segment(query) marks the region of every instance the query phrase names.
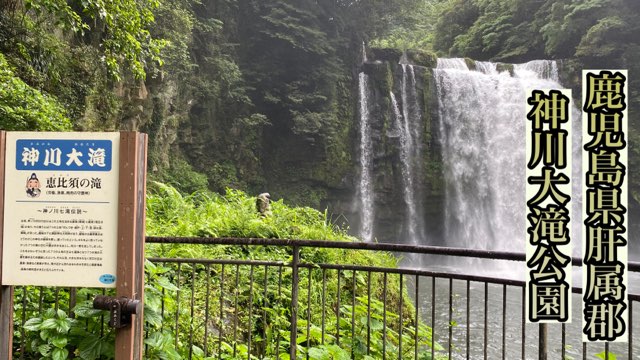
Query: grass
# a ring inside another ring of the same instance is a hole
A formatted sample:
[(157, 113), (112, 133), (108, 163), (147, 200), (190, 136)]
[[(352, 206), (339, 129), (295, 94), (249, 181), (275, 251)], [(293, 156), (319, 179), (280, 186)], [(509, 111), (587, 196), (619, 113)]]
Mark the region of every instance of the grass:
[[(379, 329), (384, 311), (388, 320), (386, 356), (397, 358), (398, 333), (393, 330), (403, 327), (403, 358), (413, 358), (412, 351), (414, 339), (412, 335), (418, 327), (421, 354), (429, 353), (432, 345), (430, 328), (422, 324), (414, 324), (413, 317), (415, 313), (405, 286), (401, 287), (398, 275), (387, 275), (386, 307), (382, 301), (384, 285), (382, 273), (371, 273), (371, 321), (376, 334), (372, 342), (371, 356), (366, 356), (366, 299), (368, 286), (365, 272), (342, 271), (340, 275), (335, 271), (326, 271), (326, 294), (328, 308), (322, 307), (322, 272), (318, 269), (312, 271), (300, 269), (298, 335), (300, 355), (312, 359), (329, 359), (350, 358), (352, 350), (356, 359), (382, 358), (382, 343)], [(360, 241), (329, 221), (327, 214), (308, 207), (290, 207), (280, 200), (271, 202), (271, 216), (261, 217), (255, 209), (256, 198), (238, 190), (228, 189), (225, 195), (204, 192), (182, 195), (173, 187), (160, 183), (151, 183), (147, 197), (147, 236), (179, 236), (302, 239), (334, 241)], [(233, 315), (244, 325), (250, 317), (246, 310), (252, 301), (254, 309), (268, 313), (268, 329), (256, 328), (240, 328), (240, 332), (254, 338), (254, 344), (273, 352), (260, 353), (266, 359), (275, 358), (288, 359), (288, 343), (277, 341), (289, 338), (292, 276), (290, 267), (285, 267), (282, 277), (282, 294), (274, 286), (268, 287), (263, 297), (246, 279), (254, 276), (253, 269), (248, 266), (235, 267), (241, 280), (239, 285), (227, 280), (223, 292), (226, 302), (233, 303), (233, 293), (241, 299)], [(256, 260), (290, 261), (292, 254), (289, 247), (263, 246), (226, 246), (163, 244), (148, 244), (146, 256)], [(343, 249), (302, 248), (301, 261), (308, 263), (352, 264), (379, 267), (397, 267), (399, 261), (392, 253)], [(204, 268), (195, 268), (194, 283), (188, 285), (195, 289), (195, 299), (204, 298), (209, 276)], [(239, 349), (244, 349), (245, 343), (234, 343), (229, 337), (222, 348), (230, 356), (234, 345)], [(319, 336), (322, 316), (333, 317), (334, 321), (327, 321), (325, 342)], [(164, 277), (171, 282), (175, 281), (177, 268), (164, 269)], [(279, 284), (276, 272), (268, 273), (268, 284)], [(230, 311), (225, 307), (221, 310), (215, 301), (210, 310), (213, 314)], [(343, 338), (339, 345), (332, 336), (338, 325)], [(189, 309), (189, 296), (182, 296), (181, 309)], [(183, 314), (180, 324), (194, 323), (189, 314)], [(311, 336), (306, 338), (306, 316), (311, 320)], [(351, 334), (351, 311), (355, 313), (355, 333)], [(183, 279), (193, 269), (182, 265)], [(223, 329), (224, 319), (218, 319), (225, 334), (231, 334), (232, 328)], [(194, 319), (203, 318), (204, 314), (197, 310)], [(196, 344), (198, 349), (216, 344)], [(353, 309), (354, 289), (358, 300)], [(339, 323), (335, 321), (336, 313), (341, 313)], [(402, 319), (396, 313), (402, 307)], [(185, 349), (178, 349), (181, 354), (189, 351)], [(214, 293), (211, 298), (218, 298), (220, 294)], [(215, 276), (219, 276), (219, 270), (214, 269)], [(192, 331), (184, 327), (181, 332)], [(443, 349), (435, 343), (436, 350)], [(402, 305), (400, 298), (401, 291), (403, 295)]]
[[(360, 241), (347, 234), (346, 230), (331, 223), (326, 212), (321, 212), (308, 207), (290, 207), (281, 200), (271, 202), (272, 215), (268, 217), (261, 217), (254, 208), (256, 199), (239, 190), (227, 189), (226, 195), (204, 192), (197, 192), (190, 195), (182, 195), (175, 188), (158, 182), (150, 184), (147, 199), (147, 236), (184, 237), (194, 236), (203, 237), (224, 237), (325, 240), (330, 241)], [(230, 258), (240, 256), (245, 259), (282, 260), (283, 252), (273, 247), (269, 249), (257, 246), (243, 247), (241, 255), (233, 251), (230, 246), (182, 245), (168, 245), (148, 244), (147, 249), (147, 256), (182, 257)], [(314, 262), (339, 263), (347, 259), (354, 264), (387, 267), (397, 267), (397, 259), (392, 253), (333, 249), (307, 249), (301, 250), (305, 260)]]
[[(147, 261), (145, 265), (145, 360), (176, 360), (191, 357), (196, 360), (221, 359), (289, 359), (293, 279), (292, 268), (286, 265), (267, 267), (255, 265), (212, 265)], [(298, 359), (379, 359), (383, 357), (413, 359), (416, 330), (420, 359), (428, 359), (433, 345), (440, 359), (442, 347), (432, 341), (431, 329), (422, 323), (414, 323), (415, 312), (404, 285), (397, 274), (387, 274), (385, 285), (382, 273), (324, 270), (300, 268), (297, 327)], [(359, 241), (330, 222), (326, 214), (307, 207), (290, 207), (280, 200), (272, 203), (272, 216), (262, 218), (255, 209), (255, 198), (241, 191), (228, 189), (225, 196), (206, 192), (183, 195), (167, 184), (151, 183), (147, 198), (147, 234), (151, 236), (194, 236), (311, 239), (331, 241)], [(72, 353), (82, 360), (113, 359), (114, 330), (104, 326), (106, 312), (92, 309), (91, 299), (101, 292), (96, 289), (78, 289), (74, 318), (64, 309), (41, 311), (36, 289), (27, 289), (24, 301), (16, 303), (15, 317), (29, 319), (22, 330), (16, 322), (16, 343), (25, 342), (25, 358), (62, 359)], [(270, 260), (285, 264), (291, 261), (292, 248), (276, 246), (221, 246), (178, 244), (147, 244), (147, 257)], [(397, 267), (397, 260), (392, 253), (338, 249), (302, 248), (300, 260), (308, 264), (331, 263), (365, 265), (379, 267)], [(42, 289), (39, 295), (69, 303), (69, 293), (52, 289)], [(367, 350), (368, 326), (371, 330), (371, 347)], [(400, 338), (403, 353), (398, 355)], [(383, 347), (383, 325), (386, 342)]]

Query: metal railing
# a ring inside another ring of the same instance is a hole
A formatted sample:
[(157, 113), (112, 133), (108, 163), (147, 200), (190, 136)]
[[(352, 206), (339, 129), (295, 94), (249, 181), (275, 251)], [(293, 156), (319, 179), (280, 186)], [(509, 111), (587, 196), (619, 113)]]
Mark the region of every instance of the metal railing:
[[(468, 267), (456, 267), (457, 271), (402, 268), (355, 264), (346, 257), (360, 251), (384, 251), (398, 255), (421, 254), (440, 258), (502, 260), (513, 262), (524, 271), (524, 253), (392, 244), (266, 239), (147, 237), (148, 244), (197, 244), (205, 246), (230, 245), (240, 249), (253, 246), (263, 246), (281, 250), (281, 258), (265, 260), (182, 258), (147, 258), (155, 269), (147, 274), (146, 301), (154, 320), (148, 320), (146, 331), (148, 353), (165, 341), (184, 358), (309, 359), (335, 357), (389, 359), (490, 359), (603, 358), (632, 359), (640, 355), (640, 341), (638, 319), (640, 295), (633, 284), (629, 287), (629, 343), (581, 343), (581, 296), (573, 294), (573, 323), (560, 325), (526, 324), (524, 309), (524, 282), (503, 277), (482, 275)], [(39, 289), (39, 296), (24, 288), (15, 291), (15, 303), (24, 306), (39, 304), (37, 309), (23, 309), (15, 331), (15, 358), (31, 358), (26, 351), (24, 325), (30, 315), (51, 306), (71, 310), (77, 301), (75, 289)], [(314, 249), (334, 249), (345, 257), (340, 263), (317, 263), (314, 259)], [(640, 263), (629, 263), (628, 272), (640, 273)], [(573, 266), (581, 266), (580, 259), (573, 258)], [(109, 331), (102, 320), (102, 334)]]
[[(249, 289), (254, 289), (256, 273), (264, 274), (264, 284), (259, 285), (266, 295), (269, 291), (268, 278), (269, 268), (275, 268), (281, 276), (283, 268), (291, 270), (291, 295), (289, 333), (289, 344), (299, 344), (299, 337), (304, 338), (303, 344), (308, 347), (314, 345), (309, 339), (313, 328), (317, 328), (320, 334), (319, 343), (326, 344), (326, 335), (331, 335), (331, 342), (349, 350), (353, 357), (360, 333), (365, 341), (361, 344), (369, 355), (377, 345), (383, 348), (376, 354), (381, 358), (418, 358), (426, 350), (430, 357), (510, 359), (515, 357), (514, 340), (520, 343), (516, 356), (525, 359), (532, 356), (543, 359), (556, 354), (561, 358), (574, 357), (591, 358), (598, 353), (607, 360), (612, 352), (620, 358), (637, 356), (638, 330), (633, 328), (634, 304), (640, 301), (639, 294), (629, 294), (629, 341), (627, 346), (606, 343), (583, 345), (581, 341), (581, 315), (574, 315), (574, 324), (557, 326), (526, 324), (524, 316), (524, 282), (512, 279), (452, 272), (354, 265), (349, 263), (331, 264), (306, 263), (300, 255), (301, 249), (325, 248), (364, 251), (384, 251), (399, 254), (424, 254), (496, 260), (525, 261), (525, 255), (521, 253), (393, 244), (332, 242), (302, 240), (207, 238), (157, 238), (148, 238), (148, 243), (254, 246), (272, 246), (289, 248), (291, 256), (288, 262), (233, 261), (186, 259), (149, 259), (155, 262), (169, 263), (214, 264), (222, 266), (222, 278), (225, 264), (236, 266), (236, 276), (241, 266), (250, 266)], [(413, 338), (409, 345), (403, 329), (421, 324), (429, 326), (432, 332), (423, 334), (442, 346), (423, 346), (419, 338), (422, 334), (409, 328)], [(383, 305), (381, 329), (371, 330), (371, 307), (372, 299)], [(328, 300), (326, 290), (328, 272), (337, 273), (338, 288)], [(253, 301), (249, 300), (249, 322), (268, 322), (268, 315), (254, 314)], [(371, 276), (382, 276), (382, 292), (371, 291)], [(311, 300), (313, 281), (319, 281), (322, 291), (318, 299)], [(367, 322), (357, 321), (358, 306), (367, 306)], [(311, 317), (313, 305), (322, 307), (322, 315), (316, 324)], [(289, 358), (297, 358), (298, 349), (308, 355), (305, 347), (289, 346)], [(381, 331), (382, 344), (372, 344), (372, 332)], [(640, 272), (640, 263), (629, 263), (628, 272)], [(251, 353), (252, 335), (246, 331), (245, 340)], [(574, 308), (580, 310), (581, 297), (574, 295)], [(481, 302), (471, 302), (473, 294), (482, 296)], [(326, 334), (327, 322), (336, 322), (331, 327), (331, 334)], [(266, 357), (259, 349), (253, 353), (257, 358)], [(574, 257), (573, 266), (581, 266), (581, 260)], [(218, 331), (218, 342), (225, 338), (224, 332)], [(411, 298), (404, 290), (407, 284), (411, 289)], [(519, 340), (514, 337), (513, 328), (519, 332)], [(389, 302), (392, 293), (400, 297)], [(205, 334), (202, 340), (206, 345), (209, 334)], [(232, 294), (236, 305), (239, 294)], [(280, 275), (278, 287), (280, 293), (282, 284)], [(580, 294), (580, 289), (575, 287), (572, 292)], [(515, 313), (519, 314), (518, 319), (510, 319)], [(464, 314), (458, 312), (458, 308), (465, 308)], [(235, 288), (241, 286), (236, 278)], [(234, 331), (233, 343), (238, 340)], [(344, 298), (345, 290), (351, 298)], [(497, 301), (497, 309), (490, 310)], [(357, 282), (358, 277), (364, 279), (362, 283)], [(394, 309), (385, 308), (393, 303)], [(408, 301), (413, 307), (404, 306)], [(413, 320), (408, 321), (407, 312)]]

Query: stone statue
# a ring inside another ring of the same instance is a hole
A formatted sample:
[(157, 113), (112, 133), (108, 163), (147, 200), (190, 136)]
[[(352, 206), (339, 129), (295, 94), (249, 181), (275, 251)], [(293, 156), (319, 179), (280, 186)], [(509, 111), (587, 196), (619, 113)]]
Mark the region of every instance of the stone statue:
[(270, 198), (270, 194), (268, 193), (262, 193), (257, 196), (256, 205), (256, 209), (260, 214), (261, 217), (267, 217), (271, 215)]

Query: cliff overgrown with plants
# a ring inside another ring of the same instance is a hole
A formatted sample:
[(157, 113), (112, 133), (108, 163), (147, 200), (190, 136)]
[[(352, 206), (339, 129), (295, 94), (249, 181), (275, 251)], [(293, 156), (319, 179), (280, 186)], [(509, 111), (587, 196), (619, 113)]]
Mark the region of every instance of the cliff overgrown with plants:
[[(363, 41), (370, 47), (384, 48), (397, 59), (398, 50), (416, 49), (434, 52), (441, 56), (459, 56), (482, 60), (518, 62), (539, 58), (562, 60), (562, 80), (578, 94), (581, 68), (624, 68), (631, 74), (640, 72), (639, 3), (633, 0), (545, 1), (510, 0), (346, 1), (217, 0), (204, 2), (188, 0), (129, 0), (117, 2), (50, 0), (0, 0), (0, 125), (6, 129), (142, 130), (150, 135), (150, 177), (173, 185), (186, 194), (205, 188), (222, 193), (227, 186), (255, 193), (264, 191), (295, 204), (324, 208), (328, 205), (338, 214), (351, 211), (358, 175), (358, 108), (357, 75), (361, 69)], [(630, 121), (630, 178), (633, 219), (640, 199), (639, 122)], [(630, 75), (629, 109), (632, 120), (640, 103), (640, 79)], [(431, 157), (429, 167), (437, 169), (437, 156)]]
[[(244, 1), (222, 0), (203, 2), (186, 0), (105, 2), (93, 1), (78, 3), (61, 0), (2, 0), (0, 4), (0, 51), (7, 60), (1, 64), (27, 85), (59, 105), (54, 112), (70, 120), (70, 127), (77, 130), (104, 130), (135, 129), (150, 134), (150, 171), (154, 178), (170, 183), (187, 193), (206, 188), (222, 193), (227, 186), (256, 192), (266, 189), (295, 203), (320, 206), (335, 189), (346, 189), (345, 179), (352, 174), (352, 123), (356, 100), (352, 74), (360, 60), (358, 50), (364, 39), (386, 32), (396, 10), (382, 0), (352, 3), (303, 1), (292, 4), (280, 1)], [(9, 118), (7, 129), (47, 129), (25, 119)], [(394, 6), (411, 7), (415, 0), (402, 0)], [(15, 106), (8, 101), (3, 107), (9, 109)]]
[[(309, 208), (294, 209), (276, 201), (273, 219), (260, 219), (250, 210), (253, 200), (239, 189), (252, 193), (266, 191), (290, 204), (324, 208), (328, 203), (339, 212), (349, 208), (355, 191), (357, 171), (358, 71), (377, 72), (375, 88), (385, 93), (392, 88), (399, 58), (406, 49), (426, 50), (408, 52), (414, 64), (433, 66), (433, 51), (440, 56), (459, 56), (482, 60), (517, 62), (540, 58), (562, 60), (562, 79), (578, 96), (580, 69), (593, 68), (629, 69), (630, 223), (637, 223), (640, 198), (640, 123), (635, 120), (640, 101), (640, 43), (640, 2), (633, 0), (469, 0), (284, 1), (280, 0), (124, 0), (118, 1), (0, 0), (0, 128), (7, 130), (107, 131), (140, 130), (150, 134), (149, 170), (151, 178), (174, 186), (160, 185), (149, 199), (149, 233), (169, 235), (285, 237), (354, 240), (330, 224), (328, 217)], [(110, 349), (98, 346), (104, 339), (88, 336), (84, 324), (69, 334), (75, 323), (64, 314), (49, 312), (25, 326), (31, 349), (51, 358), (66, 358), (69, 348), (78, 350), (77, 356), (87, 358), (110, 354)], [(174, 349), (170, 333), (152, 330), (148, 341), (152, 353), (177, 357), (193, 349)], [(148, 276), (165, 279), (148, 289), (151, 298), (163, 291), (177, 291), (165, 278), (176, 269), (148, 266)], [(440, 171), (437, 154), (429, 153), (425, 172), (428, 185), (437, 189)], [(152, 253), (169, 256), (199, 253), (196, 247), (157, 247), (149, 248)], [(359, 263), (395, 266), (395, 257), (385, 255), (355, 259)], [(430, 85), (427, 79), (421, 85), (424, 121), (429, 123)], [(362, 67), (363, 43), (379, 49), (369, 51), (372, 62)], [(94, 315), (86, 303), (76, 311), (77, 318), (88, 319)], [(386, 170), (393, 171), (393, 160), (385, 153), (377, 154)], [(318, 253), (317, 258), (323, 261), (352, 254)], [(207, 256), (230, 256), (233, 249), (221, 248)], [(380, 188), (389, 190), (394, 186), (382, 175)], [(384, 103), (380, 117), (389, 117), (390, 104)], [(151, 328), (158, 330), (161, 319), (151, 317)], [(149, 302), (148, 314), (153, 314), (157, 299)], [(385, 213), (398, 216), (397, 208), (387, 207)], [(280, 255), (255, 252), (248, 257)], [(49, 331), (52, 323), (65, 336)], [(393, 149), (386, 142), (378, 147)], [(441, 211), (436, 203), (431, 212)], [(225, 195), (212, 195), (206, 189)]]

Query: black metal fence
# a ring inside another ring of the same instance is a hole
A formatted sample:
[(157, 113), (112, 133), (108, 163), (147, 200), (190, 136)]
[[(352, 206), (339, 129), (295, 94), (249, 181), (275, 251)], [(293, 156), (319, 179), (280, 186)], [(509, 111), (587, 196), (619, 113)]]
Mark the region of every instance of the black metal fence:
[[(148, 258), (146, 296), (146, 358), (167, 354), (176, 358), (203, 359), (469, 359), (626, 359), (640, 357), (640, 321), (639, 291), (633, 282), (629, 286), (629, 343), (582, 344), (581, 297), (579, 288), (574, 288), (572, 324), (561, 325), (526, 324), (524, 310), (524, 282), (497, 275), (482, 275), (477, 261), (507, 260), (506, 271), (520, 271), (524, 274), (524, 254), (505, 252), (388, 244), (265, 239), (164, 238), (151, 237), (146, 240), (151, 244), (199, 244), (203, 246), (230, 245), (237, 247), (265, 246), (280, 249), (281, 259), (269, 260), (181, 258)], [(51, 306), (69, 311), (76, 304), (90, 301), (91, 291), (18, 288), (14, 297), (20, 318), (16, 320), (15, 352), (17, 358), (33, 358), (26, 324), (32, 316)], [(313, 249), (330, 248), (348, 256), (355, 251), (382, 251), (404, 256), (429, 255), (428, 264), (419, 269), (356, 265), (348, 257), (337, 263), (326, 264), (314, 262)], [(100, 332), (99, 339), (108, 339), (109, 331), (103, 320), (93, 323), (81, 317), (87, 332)], [(430, 260), (453, 257), (458, 260), (473, 259), (472, 265), (441, 268)], [(628, 271), (635, 274), (640, 273), (640, 263), (629, 263)], [(81, 315), (96, 316), (84, 308)], [(574, 259), (574, 266), (580, 266), (580, 259)]]

